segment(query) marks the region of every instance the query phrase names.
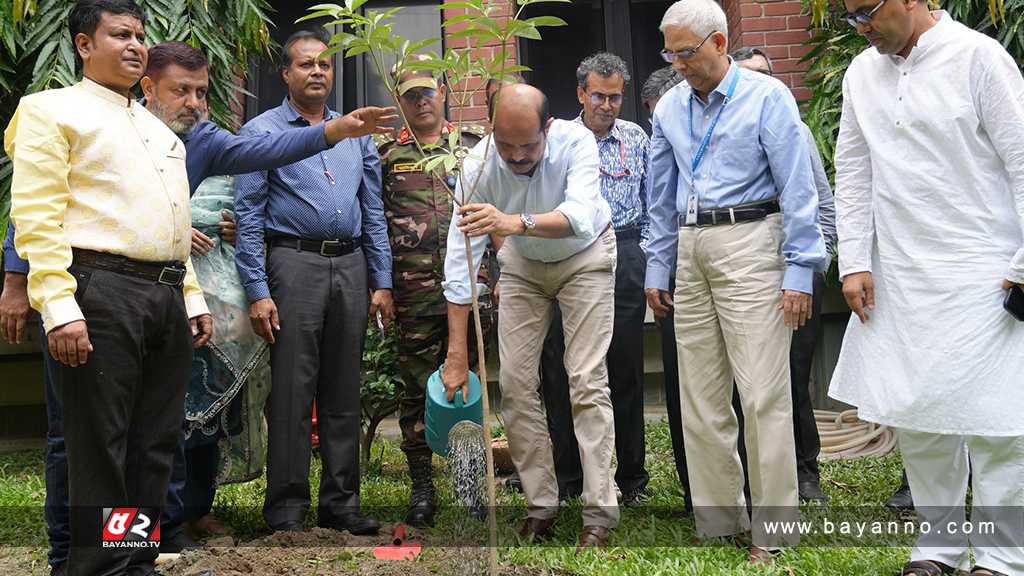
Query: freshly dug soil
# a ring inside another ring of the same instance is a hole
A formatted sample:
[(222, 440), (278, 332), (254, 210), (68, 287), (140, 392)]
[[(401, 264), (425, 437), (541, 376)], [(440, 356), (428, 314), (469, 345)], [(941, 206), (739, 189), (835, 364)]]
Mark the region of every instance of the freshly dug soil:
[[(413, 533), (408, 541), (422, 543), (422, 551), (416, 559), (405, 561), (383, 561), (373, 557), (374, 546), (390, 544), (390, 527), (385, 527), (378, 536), (355, 536), (327, 529), (315, 528), (299, 533), (282, 532), (245, 542), (235, 542), (229, 537), (209, 541), (204, 548), (185, 552), (176, 560), (158, 566), (158, 570), (167, 576), (339, 576), (362, 575), (385, 576), (474, 576), (487, 574), (487, 549), (470, 547), (456, 548), (433, 548)], [(520, 567), (503, 567), (500, 574), (512, 576), (536, 576), (544, 572)]]

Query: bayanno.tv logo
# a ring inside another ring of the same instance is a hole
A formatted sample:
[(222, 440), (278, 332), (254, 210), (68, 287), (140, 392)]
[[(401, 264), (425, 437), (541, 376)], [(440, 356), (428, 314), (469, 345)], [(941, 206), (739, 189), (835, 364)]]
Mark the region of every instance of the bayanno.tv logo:
[(159, 510), (124, 507), (122, 508), (103, 508), (103, 523), (101, 543), (104, 548), (159, 548), (160, 535)]

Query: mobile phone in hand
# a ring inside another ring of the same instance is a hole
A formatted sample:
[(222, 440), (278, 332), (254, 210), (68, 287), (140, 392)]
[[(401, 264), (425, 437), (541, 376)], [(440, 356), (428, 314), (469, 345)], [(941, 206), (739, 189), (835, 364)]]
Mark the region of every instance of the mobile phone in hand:
[(1019, 321), (1024, 321), (1024, 291), (1021, 286), (1015, 284), (1008, 290), (1003, 303), (1004, 309)]

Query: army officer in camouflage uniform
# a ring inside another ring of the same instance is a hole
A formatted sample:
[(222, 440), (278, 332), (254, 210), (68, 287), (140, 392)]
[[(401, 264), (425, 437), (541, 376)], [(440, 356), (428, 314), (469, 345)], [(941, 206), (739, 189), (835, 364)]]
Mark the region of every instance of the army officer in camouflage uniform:
[[(420, 146), (437, 145), (448, 148), (449, 135), (456, 127), (444, 118), (446, 86), (438, 84), (429, 72), (405, 73), (398, 81), (399, 100), (406, 124), (394, 138), (387, 136), (377, 138), (383, 181), (383, 197), (393, 260), (393, 292), (399, 336), (399, 366), (404, 388), (400, 409), (400, 425), (403, 435), (402, 449), (406, 455), (413, 484), (406, 524), (418, 527), (431, 526), (436, 508), (432, 472), (432, 453), (425, 440), (424, 427), (425, 390), (427, 379), (439, 366), (447, 349), (447, 305), (442, 289), (447, 234), (453, 211), (453, 203), (449, 191), (454, 190), (456, 174), (439, 167), (429, 173), (416, 166), (424, 156)], [(471, 148), (485, 135), (484, 127), (471, 125), (462, 127), (461, 146)], [(485, 320), (489, 308), (487, 299), (481, 298), (482, 316)]]

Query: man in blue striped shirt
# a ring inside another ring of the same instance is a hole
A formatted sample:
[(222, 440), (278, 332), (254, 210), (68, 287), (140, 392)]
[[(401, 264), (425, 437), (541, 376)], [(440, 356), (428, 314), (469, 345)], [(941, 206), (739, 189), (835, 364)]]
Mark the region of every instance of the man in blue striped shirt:
[[(243, 175), (236, 180), (236, 208), (238, 223), (236, 263), (250, 302), (250, 319), (256, 332), (270, 343), (272, 369), (266, 494), (263, 515), (272, 530), (301, 531), (310, 505), (309, 473), (312, 402), (316, 399), (323, 468), (319, 496), (319, 525), (356, 534), (376, 534), (380, 523), (359, 513), (360, 366), (367, 313), (381, 312), (385, 324), (393, 319), (391, 256), (381, 194), (380, 160), (372, 139), (368, 137), (344, 140), (329, 150), (282, 168)], [(282, 74), (290, 95), (281, 105), (248, 122), (242, 134), (294, 130), (339, 116), (325, 106), (334, 80), (330, 58), (320, 56), (327, 46), (325, 31), (298, 31), (285, 42)], [(264, 240), (269, 246), (264, 260)]]

